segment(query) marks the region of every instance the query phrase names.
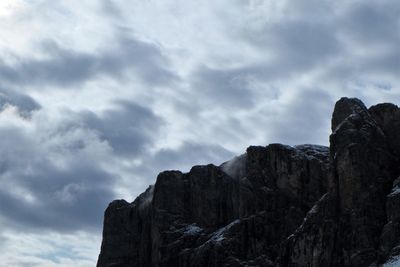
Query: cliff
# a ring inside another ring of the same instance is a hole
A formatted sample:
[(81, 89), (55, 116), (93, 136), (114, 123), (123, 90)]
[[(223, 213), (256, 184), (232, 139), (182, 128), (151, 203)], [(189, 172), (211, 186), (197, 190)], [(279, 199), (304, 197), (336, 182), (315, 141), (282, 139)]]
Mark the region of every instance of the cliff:
[(382, 266), (394, 266), (400, 258), (400, 181), (399, 177), (400, 138), (400, 109), (392, 104), (381, 104), (368, 108), (358, 99), (342, 98), (336, 103), (332, 118), (332, 133), (330, 137), (330, 147), (311, 145), (288, 146), (279, 144), (249, 147), (244, 154), (218, 166), (211, 165), (194, 167), (187, 173), (176, 171), (166, 171), (159, 174), (155, 185), (151, 186), (132, 203), (121, 200), (113, 201), (106, 210), (104, 220), (103, 241), (97, 267), (121, 267), (172, 266), (176, 267), (257, 266)]

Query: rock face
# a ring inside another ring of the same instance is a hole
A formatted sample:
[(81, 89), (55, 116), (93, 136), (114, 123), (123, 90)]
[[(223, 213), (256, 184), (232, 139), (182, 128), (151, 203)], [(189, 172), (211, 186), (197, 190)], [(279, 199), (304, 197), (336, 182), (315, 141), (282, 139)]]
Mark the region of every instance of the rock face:
[(332, 120), (332, 133), (330, 137), (330, 148), (313, 145), (287, 146), (279, 144), (272, 144), (265, 147), (251, 145), (244, 154), (218, 166), (210, 165), (193, 167), (187, 174), (176, 171), (166, 171), (159, 174), (155, 185), (150, 187), (132, 203), (121, 200), (112, 201), (105, 213), (102, 245), (97, 267), (137, 267), (175, 266), (180, 267), (255, 266), (380, 266), (384, 263), (390, 266), (400, 260), (400, 179), (395, 179), (399, 176), (400, 139), (400, 109), (392, 104), (380, 104), (367, 109), (359, 99), (342, 98), (335, 105)]

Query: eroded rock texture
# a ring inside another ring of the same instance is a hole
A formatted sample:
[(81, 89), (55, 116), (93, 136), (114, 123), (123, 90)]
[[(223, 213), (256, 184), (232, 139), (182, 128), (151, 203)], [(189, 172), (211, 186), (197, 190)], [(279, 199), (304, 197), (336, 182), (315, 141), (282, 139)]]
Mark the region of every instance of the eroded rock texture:
[(361, 101), (356, 99), (343, 98), (335, 104), (332, 120), (332, 133), (330, 137), (330, 148), (313, 145), (287, 146), (279, 144), (271, 144), (266, 147), (252, 146), (247, 149), (246, 153), (219, 166), (210, 165), (193, 167), (190, 172), (168, 171), (160, 173), (154, 186), (150, 187), (131, 204), (119, 199), (111, 203), (105, 213), (102, 247), (97, 267), (175, 266), (179, 267), (224, 266), (378, 266), (386, 262), (396, 262), (400, 257), (400, 186), (398, 158), (400, 154), (400, 112), (398, 107), (392, 104), (380, 104), (367, 109)]

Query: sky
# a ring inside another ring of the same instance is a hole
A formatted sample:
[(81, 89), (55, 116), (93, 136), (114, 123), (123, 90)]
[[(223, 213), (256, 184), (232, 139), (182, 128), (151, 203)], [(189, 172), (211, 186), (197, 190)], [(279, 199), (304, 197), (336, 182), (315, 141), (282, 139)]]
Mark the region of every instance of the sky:
[(211, 163), (220, 164), (243, 152), (250, 145), (266, 145), (270, 143), (300, 144), (309, 143), (328, 145), (331, 115), (335, 101), (343, 96), (358, 97), (368, 106), (382, 102), (400, 103), (400, 2), (396, 0), (295, 0), (139, 0), (0, 0), (0, 251), (0, 261), (4, 266), (77, 267), (95, 266), (101, 243), (103, 212), (111, 200), (123, 198), (131, 202), (154, 181), (160, 171), (170, 169), (189, 170), (192, 165)]

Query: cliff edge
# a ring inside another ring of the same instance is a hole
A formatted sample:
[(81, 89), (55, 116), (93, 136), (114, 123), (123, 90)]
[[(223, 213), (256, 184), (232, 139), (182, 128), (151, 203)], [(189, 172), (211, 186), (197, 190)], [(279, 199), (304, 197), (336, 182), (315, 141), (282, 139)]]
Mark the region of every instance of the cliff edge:
[(399, 176), (400, 142), (400, 110), (396, 105), (385, 103), (366, 108), (360, 100), (352, 98), (342, 98), (336, 103), (332, 117), (332, 133), (330, 137), (330, 147), (311, 145), (288, 146), (280, 144), (248, 147), (244, 154), (220, 165), (195, 166), (187, 173), (176, 171), (165, 171), (158, 175), (155, 185), (151, 186), (132, 203), (121, 200), (112, 201), (105, 212), (102, 244), (97, 267), (158, 267), (276, 266), (284, 267), (289, 266), (395, 266), (400, 265), (400, 180)]

